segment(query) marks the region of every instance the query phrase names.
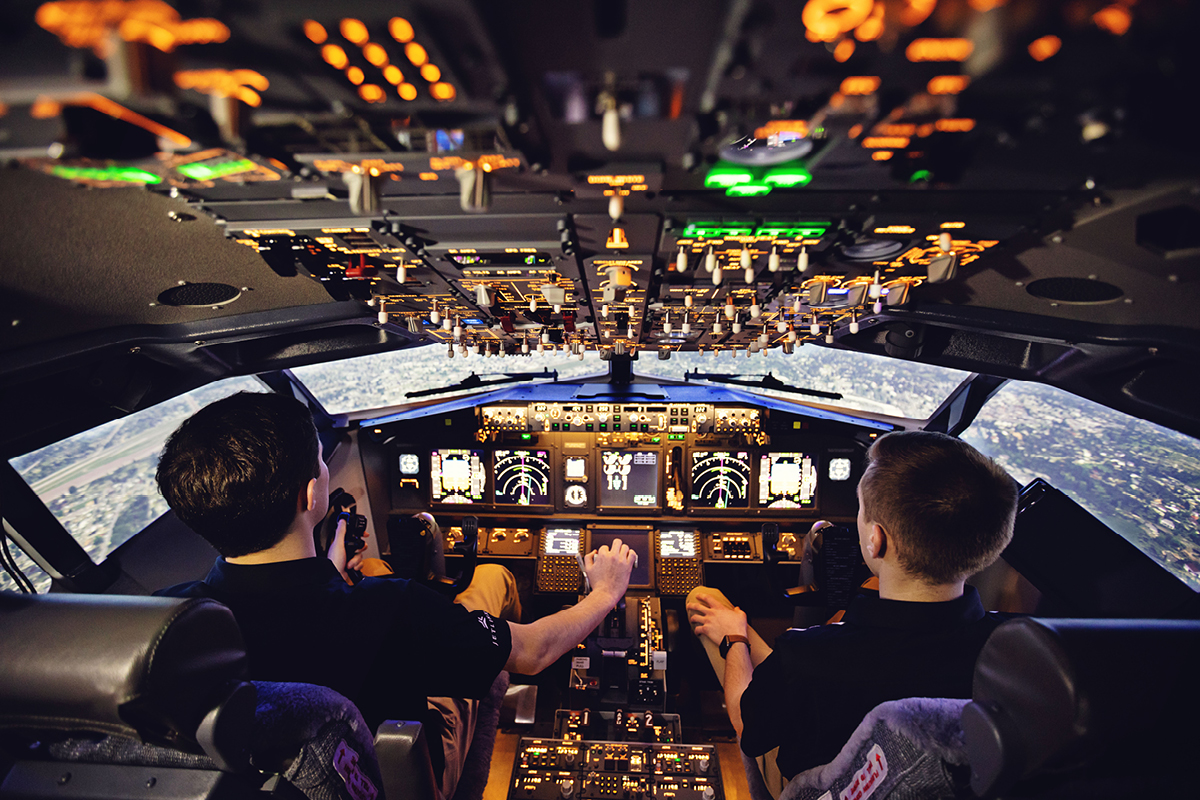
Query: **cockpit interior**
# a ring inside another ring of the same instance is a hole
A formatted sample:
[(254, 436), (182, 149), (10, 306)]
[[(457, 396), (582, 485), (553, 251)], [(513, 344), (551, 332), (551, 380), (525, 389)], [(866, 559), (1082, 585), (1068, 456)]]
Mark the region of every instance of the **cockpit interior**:
[[(503, 564), (516, 578), (526, 619), (548, 616), (587, 593), (581, 557), (619, 538), (638, 554), (626, 598), (580, 646), (538, 676), (510, 676), (480, 797), (543, 800), (765, 800), (747, 777), (717, 679), (688, 621), (683, 598), (699, 584), (721, 588), (768, 642), (789, 628), (821, 625), (845, 608), (868, 577), (855, 530), (866, 450), (889, 431), (930, 430), (959, 437), (994, 459), (1022, 486), (1015, 536), (999, 562), (971, 579), (988, 610), (1059, 620), (1108, 620), (1127, 635), (1156, 627), (1182, 637), (1165, 658), (1150, 643), (1121, 669), (1166, 698), (1197, 694), (1183, 681), (1200, 659), (1200, 411), (1193, 382), (1200, 359), (1200, 170), (1193, 117), (1200, 7), (1176, 0), (691, 0), (348, 0), (342, 3), (221, 0), (18, 0), (0, 8), (0, 426), (1, 610), (26, 595), (139, 596), (205, 575), (217, 554), (172, 514), (153, 483), (158, 454), (172, 429), (203, 405), (240, 390), (287, 393), (311, 408), (334, 486), (348, 492), (368, 552), (403, 577), (460, 590), (479, 564)], [(1029, 768), (971, 784), (985, 796), (1059, 796)], [(19, 763), (0, 734), (0, 797), (46, 796), (18, 786)], [(1112, 653), (1085, 649), (1087, 665)]]

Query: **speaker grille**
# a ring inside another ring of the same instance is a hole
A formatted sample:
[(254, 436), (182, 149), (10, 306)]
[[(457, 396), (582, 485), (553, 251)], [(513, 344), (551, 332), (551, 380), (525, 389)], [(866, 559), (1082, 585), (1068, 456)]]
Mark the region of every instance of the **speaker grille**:
[(240, 290), (233, 286), (221, 283), (188, 283), (172, 287), (162, 292), (158, 297), (158, 302), (165, 305), (181, 307), (208, 307), (226, 304), (235, 300), (240, 296)]

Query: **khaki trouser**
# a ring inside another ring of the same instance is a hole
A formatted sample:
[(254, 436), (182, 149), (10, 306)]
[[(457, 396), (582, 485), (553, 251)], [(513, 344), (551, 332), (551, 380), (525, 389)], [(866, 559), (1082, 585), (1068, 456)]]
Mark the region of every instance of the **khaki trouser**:
[[(764, 783), (774, 797), (778, 797), (787, 782), (780, 773), (776, 762), (778, 747), (754, 759), (758, 766)], [(703, 646), (718, 680), (724, 687), (724, 671), (725, 661), (720, 657), (718, 643), (713, 642), (703, 635), (697, 634)], [(773, 651), (754, 629), (750, 628), (748, 632), (750, 640), (750, 651), (752, 663), (756, 668)], [(698, 586), (689, 593), (686, 602), (691, 603), (695, 598), (704, 595), (711, 604), (732, 608), (733, 605), (720, 590), (704, 586)]]
[[(430, 697), (427, 705), (442, 715), (442, 740), (445, 757), (445, 767), (442, 783), (442, 793), (445, 798), (452, 797), (460, 777), (470, 744), (474, 736), (479, 700), (444, 697)], [(493, 564), (480, 564), (476, 568), (472, 581), (466, 589), (455, 598), (455, 602), (470, 611), (484, 611), (496, 618), (515, 622), (520, 620), (521, 610), (515, 579), (505, 567)]]

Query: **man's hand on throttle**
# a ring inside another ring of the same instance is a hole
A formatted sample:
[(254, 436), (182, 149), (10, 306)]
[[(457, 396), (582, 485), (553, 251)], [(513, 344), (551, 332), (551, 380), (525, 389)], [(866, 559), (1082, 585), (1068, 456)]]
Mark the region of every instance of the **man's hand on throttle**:
[(697, 635), (703, 635), (714, 643), (720, 643), (725, 636), (734, 634), (748, 636), (749, 627), (745, 613), (738, 607), (727, 607), (701, 592), (687, 605), (688, 619)]
[(612, 546), (604, 545), (584, 557), (584, 568), (593, 591), (607, 593), (614, 604), (626, 593), (631, 572), (636, 559), (636, 554), (618, 538), (612, 541)]

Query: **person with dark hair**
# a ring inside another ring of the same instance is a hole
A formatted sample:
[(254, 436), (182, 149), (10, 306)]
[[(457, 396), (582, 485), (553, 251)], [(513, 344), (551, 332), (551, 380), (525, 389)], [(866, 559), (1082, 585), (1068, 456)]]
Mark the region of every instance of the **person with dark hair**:
[(346, 562), (344, 521), (340, 521), (328, 554), (318, 554), (312, 531), (325, 519), (329, 504), (329, 475), (308, 407), (284, 395), (243, 392), (208, 405), (183, 423), (167, 441), (156, 473), (160, 490), (181, 521), (212, 544), (220, 555), (205, 580), (172, 586), (157, 594), (211, 597), (229, 606), (241, 628), (253, 680), (312, 683), (335, 689), (355, 703), (372, 729), (386, 719), (417, 719), (431, 725), (430, 756), (446, 797), (452, 796), (474, 728), (475, 704), (463, 698), (484, 698), (501, 669), (535, 675), (579, 643), (624, 596), (635, 556), (619, 539), (584, 558), (591, 593), (573, 607), (528, 624), (521, 624), (514, 576), (498, 565), (479, 565), (470, 586), (452, 603), (417, 581), (369, 576), (352, 585), (346, 571), (359, 563), (361, 553)]
[[(747, 756), (761, 757), (778, 747), (776, 762), (759, 761), (770, 786), (774, 765), (783, 780), (833, 760), (865, 715), (881, 702), (909, 697), (970, 698), (974, 663), (986, 639), (1005, 617), (985, 612), (977, 592), (964, 581), (996, 560), (1012, 537), (1018, 487), (1001, 467), (961, 440), (938, 433), (911, 430), (882, 436), (867, 450), (867, 467), (858, 485), (858, 539), (864, 561), (878, 580), (878, 592), (859, 593), (839, 623), (787, 631), (778, 638), (774, 650), (748, 626), (746, 615), (715, 590), (699, 586), (687, 599), (688, 617), (724, 687), (727, 711)], [(812, 530), (830, 525), (822, 520)]]

